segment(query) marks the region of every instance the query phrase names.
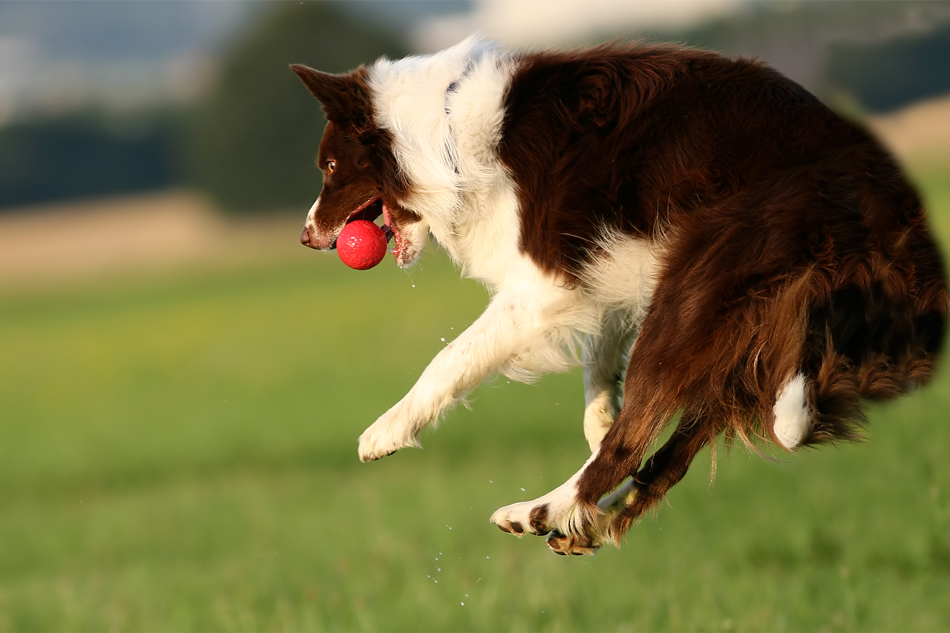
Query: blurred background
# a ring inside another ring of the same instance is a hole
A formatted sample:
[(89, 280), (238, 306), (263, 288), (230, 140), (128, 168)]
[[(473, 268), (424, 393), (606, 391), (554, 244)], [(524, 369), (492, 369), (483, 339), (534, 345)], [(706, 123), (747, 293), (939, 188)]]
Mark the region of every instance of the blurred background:
[(479, 314), (487, 299), (433, 248), (408, 275), (390, 264), (360, 274), (297, 243), (300, 227), (322, 184), (314, 160), (324, 123), (318, 105), (286, 66), (297, 62), (337, 73), (377, 59), (439, 50), (475, 31), (515, 47), (566, 46), (619, 38), (668, 41), (763, 58), (845, 115), (868, 125), (901, 160), (926, 197), (939, 239), (950, 240), (950, 1), (804, 2), (733, 0), (615, 0), (37, 1), (0, 1), (0, 630), (946, 630), (950, 625), (950, 524), (946, 372), (923, 395), (872, 411), (868, 445), (784, 457), (781, 465), (720, 450), (719, 480), (710, 488), (708, 457), (671, 496), (671, 503), (633, 529), (625, 549), (605, 551), (594, 561), (561, 561), (536, 542), (517, 542), (487, 525), (495, 507), (544, 493), (571, 474), (586, 458), (581, 428), (583, 393), (577, 371), (530, 386), (494, 384), (476, 391), (473, 411), (454, 411), (421, 451), (405, 452), (377, 464), (359, 465), (355, 451), (358, 434), (408, 389), (429, 358)]

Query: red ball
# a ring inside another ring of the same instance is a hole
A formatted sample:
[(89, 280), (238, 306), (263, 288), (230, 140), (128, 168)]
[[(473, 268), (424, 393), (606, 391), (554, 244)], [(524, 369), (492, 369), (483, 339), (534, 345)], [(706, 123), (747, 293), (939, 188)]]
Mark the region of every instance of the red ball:
[(387, 239), (382, 229), (374, 223), (366, 220), (355, 220), (344, 227), (337, 240), (337, 251), (340, 258), (347, 266), (359, 270), (365, 270), (373, 267), (381, 262), (387, 252)]

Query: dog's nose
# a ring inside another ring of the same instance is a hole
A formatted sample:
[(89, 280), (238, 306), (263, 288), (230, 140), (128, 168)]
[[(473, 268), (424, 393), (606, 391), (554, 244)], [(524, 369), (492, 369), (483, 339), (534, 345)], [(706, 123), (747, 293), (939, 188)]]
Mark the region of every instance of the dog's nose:
[(307, 226), (305, 226), (302, 231), (300, 238), (301, 243), (306, 246), (311, 246), (311, 242), (312, 236)]

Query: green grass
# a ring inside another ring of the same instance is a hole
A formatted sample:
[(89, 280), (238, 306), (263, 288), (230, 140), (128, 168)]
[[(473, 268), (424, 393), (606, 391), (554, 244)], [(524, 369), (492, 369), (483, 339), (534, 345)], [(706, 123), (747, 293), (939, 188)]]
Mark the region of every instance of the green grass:
[[(495, 381), (475, 392), (471, 411), (460, 407), (423, 438), (425, 450), (406, 450), (374, 464), (358, 463), (355, 438), (408, 389), (431, 356), (482, 312), (486, 295), (477, 285), (461, 282), (442, 256), (431, 252), (411, 277), (389, 265), (362, 274), (291, 244), (295, 252), (266, 266), (210, 270), (15, 296), (0, 299), (0, 631), (320, 631), (944, 631), (950, 628), (950, 424), (950, 370), (922, 393), (871, 411), (870, 441), (767, 461), (738, 448), (720, 452), (716, 482), (709, 485), (710, 458), (704, 455), (657, 513), (633, 527), (622, 550), (606, 548), (594, 559), (565, 559), (549, 554), (540, 539), (515, 540), (487, 523), (494, 508), (544, 493), (571, 475), (587, 456), (581, 426), (583, 396), (579, 373), (547, 377), (534, 387)], [(936, 175), (923, 181), (945, 244), (950, 233), (950, 188)]]

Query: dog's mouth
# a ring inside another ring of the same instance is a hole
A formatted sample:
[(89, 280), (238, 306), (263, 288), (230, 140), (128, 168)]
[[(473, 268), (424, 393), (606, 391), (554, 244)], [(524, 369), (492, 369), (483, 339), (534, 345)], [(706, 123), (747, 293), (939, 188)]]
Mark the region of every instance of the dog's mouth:
[[(384, 222), (380, 225), (388, 242), (395, 237), (395, 248), (391, 248), (390, 252), (396, 253), (400, 250), (401, 242), (401, 236), (396, 222), (390, 209), (383, 200), (381, 196), (369, 200), (354, 211), (347, 219), (345, 225), (358, 220), (364, 220), (379, 224), (377, 220), (382, 216)], [(331, 246), (332, 250), (336, 248), (336, 239)]]

